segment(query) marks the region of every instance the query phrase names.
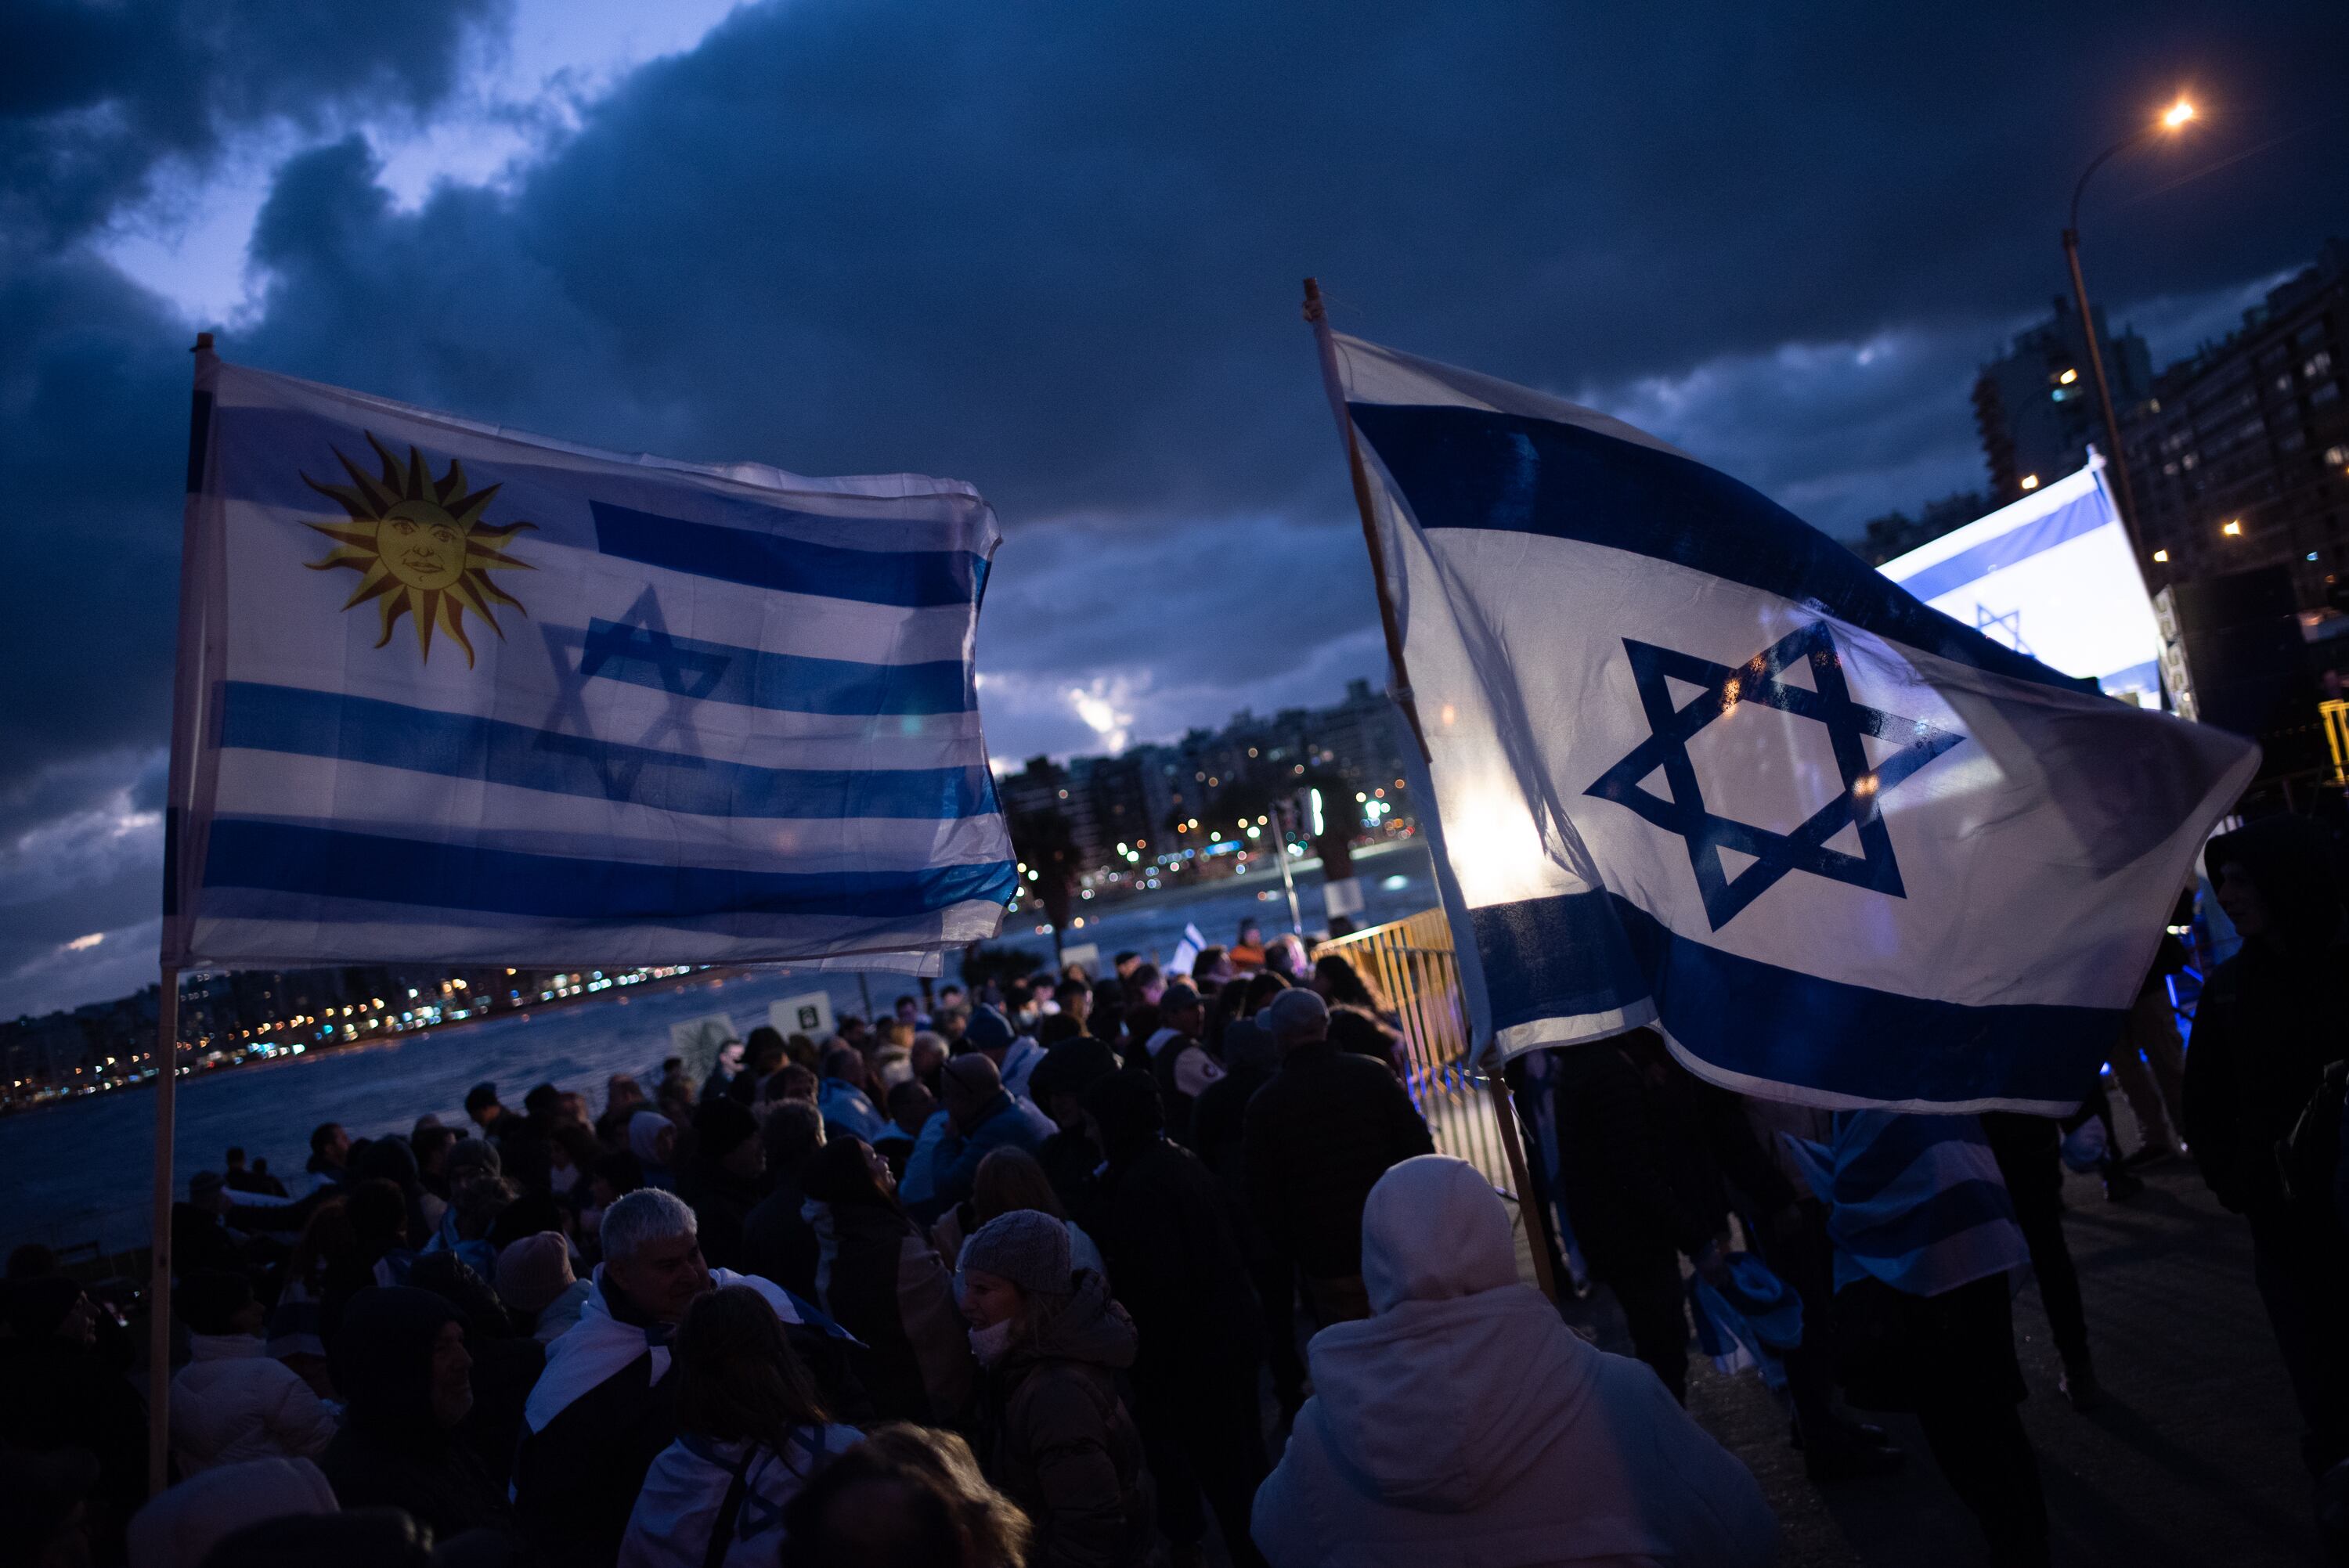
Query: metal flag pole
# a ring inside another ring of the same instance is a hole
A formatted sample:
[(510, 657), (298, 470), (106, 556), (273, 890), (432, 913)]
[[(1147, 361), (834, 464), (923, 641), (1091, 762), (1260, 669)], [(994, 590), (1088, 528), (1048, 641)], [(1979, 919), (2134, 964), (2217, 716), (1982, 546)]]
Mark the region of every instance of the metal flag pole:
[(1277, 841), (1275, 851), (1290, 918), (1292, 934), (1302, 936), (1300, 906), (1288, 856), (1289, 809), (1278, 800), (1272, 802), (1271, 812)]
[[(1432, 761), (1410, 680), (1399, 622), (1394, 610), (1370, 483), (1346, 401), (1334, 339), (1317, 278), (1305, 279), (1303, 315), (1314, 330), (1325, 387), (1346, 448), (1352, 489), (1370, 560), (1392, 681), (1391, 696), (1406, 718), (1423, 765)], [(1499, 1068), (1481, 1074), (1499, 1127), (1503, 1147), (1517, 1194), (1538, 1285), (1554, 1305), (1559, 1298), (1547, 1235), (1547, 1222), (1527, 1165), (1514, 1105)]]
[(176, 1097), (179, 969), (167, 963), (160, 969), (156, 1058), (157, 1096), (150, 1264), (148, 1300), (149, 1320), (149, 1401), (148, 1490), (150, 1496), (163, 1491), (168, 1480), (168, 1444), (171, 1363), (171, 1224), (173, 1198), (173, 1154)]

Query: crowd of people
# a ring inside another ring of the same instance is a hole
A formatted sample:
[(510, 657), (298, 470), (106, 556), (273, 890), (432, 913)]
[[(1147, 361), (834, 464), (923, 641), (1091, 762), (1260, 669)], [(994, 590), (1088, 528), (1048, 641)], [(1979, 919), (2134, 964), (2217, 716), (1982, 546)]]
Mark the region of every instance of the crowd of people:
[[(1545, 1086), (1557, 1117), (1558, 1198), (1575, 1255), (1619, 1305), (1634, 1357), (1605, 1354), (1521, 1277), (1510, 1212), (1485, 1176), (1441, 1154), (1408, 1088), (1395, 1014), (1346, 958), (1247, 930), (1177, 977), (1123, 954), (1113, 969), (942, 989), (819, 1040), (756, 1028), (696, 1078), (672, 1058), (651, 1087), (615, 1075), (596, 1105), (550, 1082), (510, 1108), (492, 1083), (466, 1096), (465, 1123), (362, 1140), (324, 1124), (299, 1180), (244, 1161), (196, 1176), (173, 1213), (169, 1487), (148, 1496), (145, 1417), (123, 1323), (31, 1248), (10, 1260), (0, 1377), (12, 1542), (39, 1545), (33, 1561), (212, 1568), (300, 1563), (709, 1565), (1076, 1565), (1657, 1562), (1741, 1568), (1770, 1560), (1777, 1527), (1754, 1478), (1684, 1412), (1692, 1317), (1755, 1343), (1783, 1378), (1793, 1440), (1822, 1484), (1889, 1473), (1906, 1456), (1851, 1409), (1911, 1411), (1999, 1563), (2045, 1562), (2048, 1538), (2009, 1317), (2013, 1271), (2036, 1269), (2078, 1406), (2099, 1397), (2054, 1200), (2066, 1132), (2043, 1119), (1818, 1114), (1741, 1098), (1692, 1076), (1646, 1031), (1555, 1054)], [(2280, 830), (2261, 826), (2213, 843), (2210, 874), (2246, 945), (2210, 978), (2191, 1061), (2168, 1108), (2222, 1202), (2251, 1217), (2262, 1290), (2302, 1404), (2313, 1475), (2344, 1460), (2344, 1354), (2324, 1322), (2344, 1281), (2340, 1171), (2341, 1013), (2317, 983), (2342, 953), (2340, 897)], [(2333, 1164), (2299, 1125), (2329, 1082)], [(2306, 1164), (2271, 1157), (2298, 1135)]]

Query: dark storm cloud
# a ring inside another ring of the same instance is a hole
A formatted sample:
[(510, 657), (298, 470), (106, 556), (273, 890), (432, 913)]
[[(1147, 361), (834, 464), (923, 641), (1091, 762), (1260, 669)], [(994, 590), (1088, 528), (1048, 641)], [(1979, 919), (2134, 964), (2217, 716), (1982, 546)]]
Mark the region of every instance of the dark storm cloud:
[[(388, 201), (365, 142), (329, 140), (284, 166), (253, 241), (269, 291), (222, 348), (239, 360), (616, 448), (840, 472), (918, 469), (977, 480), (1007, 527), (981, 635), (990, 738), (999, 755), (1092, 745), (1075, 688), (1145, 736), (1334, 691), (1381, 662), (1336, 438), (1296, 308), (1299, 276), (1322, 274), (1342, 328), (1608, 405), (1837, 529), (1981, 480), (1965, 395), (1974, 366), (2063, 284), (2055, 235), (2077, 167), (2183, 84), (2214, 110), (2188, 143), (2110, 168), (2085, 213), (2091, 280), (2109, 302), (2168, 301), (2168, 320), (2222, 323), (2246, 283), (2304, 263), (2349, 207), (2340, 75), (2349, 17), (2336, 4), (2097, 7), (1019, 6), (800, 0), (742, 11), (688, 54), (639, 69), (508, 188), (441, 188), (411, 211)], [(0, 476), (14, 559), (0, 597), (17, 686), (0, 728), (17, 772), (69, 781), (78, 758), (124, 758), (76, 814), (0, 816), (0, 844), (46, 821), (97, 836), (138, 815), (135, 761), (161, 738), (186, 378), (185, 336), (170, 314), (82, 251), (0, 253), (12, 334), (0, 346)], [(56, 234), (93, 224), (171, 158), (202, 158), (237, 115), (333, 128), (336, 105), (367, 93), (418, 105), (446, 90), (474, 7), (258, 11), (204, 45), (184, 91), (116, 12), (29, 12), (61, 38), (52, 73), (0, 64), (0, 147), (11, 194)]]
[(305, 0), (132, 0), (103, 5), (79, 0), (23, 0), (0, 22), (0, 211), (13, 230), (65, 238), (105, 222), (120, 203), (145, 192), (150, 176), (169, 159), (183, 161), (182, 176), (211, 160), (232, 130), (271, 119), (315, 129), (346, 108), (423, 108), (446, 93), (457, 79), (460, 45), (505, 8), (501, 0), (421, 0), (396, 5), (319, 5)]

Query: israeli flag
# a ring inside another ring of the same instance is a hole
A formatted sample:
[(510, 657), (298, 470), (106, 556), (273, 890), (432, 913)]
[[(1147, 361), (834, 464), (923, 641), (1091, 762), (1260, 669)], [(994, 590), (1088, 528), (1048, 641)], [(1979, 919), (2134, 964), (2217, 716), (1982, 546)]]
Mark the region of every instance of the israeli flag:
[(386, 962), (598, 966), (761, 962), (936, 970), (941, 952), (995, 934), (1016, 875), (974, 702), (974, 631), (997, 523), (968, 485), (911, 476), (811, 480), (757, 465), (704, 466), (591, 450), (222, 363), (199, 354), (167, 828), (164, 963), (174, 967)]
[(2083, 1097), (2134, 995), (2199, 846), (2254, 771), (2257, 749), (2237, 738), (2114, 701), (1926, 605), (1754, 490), (1619, 420), (1508, 384), (1333, 334), (1327, 367), (1368, 474), (1369, 506), (1428, 752), (1438, 863), (1480, 1031), (1504, 1055), (1656, 1025), (1692, 1069), (1734, 1090), (1837, 1108), (2067, 1110)]

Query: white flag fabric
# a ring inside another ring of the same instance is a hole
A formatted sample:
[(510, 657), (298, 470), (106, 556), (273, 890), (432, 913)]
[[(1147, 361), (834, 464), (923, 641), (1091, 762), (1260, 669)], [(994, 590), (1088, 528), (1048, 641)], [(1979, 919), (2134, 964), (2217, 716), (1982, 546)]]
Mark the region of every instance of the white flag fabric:
[(1926, 603), (2064, 674), (2094, 679), (2104, 692), (2149, 707), (2160, 706), (2160, 634), (2152, 604), (2105, 477), (2103, 457), (2092, 453), (2084, 468), (1888, 562), (1878, 570)]
[(1369, 472), (1376, 529), (1427, 746), (1439, 869), (1480, 1033), (1504, 1055), (1658, 1026), (1682, 1060), (1710, 1080), (1746, 1092), (1832, 1107), (2056, 1112), (2079, 1101), (2137, 988), (2196, 851), (2256, 768), (2257, 749), (2237, 738), (2114, 701), (1931, 609), (1758, 493), (1622, 422), (1495, 379), (1335, 336), (1336, 387)]
[(811, 480), (757, 465), (704, 466), (595, 451), (227, 364), (199, 355), (167, 833), (164, 963), (178, 967), (385, 962), (605, 965), (766, 962), (936, 970), (941, 952), (995, 934), (1016, 877), (973, 697), (977, 611), (998, 533), (991, 510), (968, 484), (909, 476)]

